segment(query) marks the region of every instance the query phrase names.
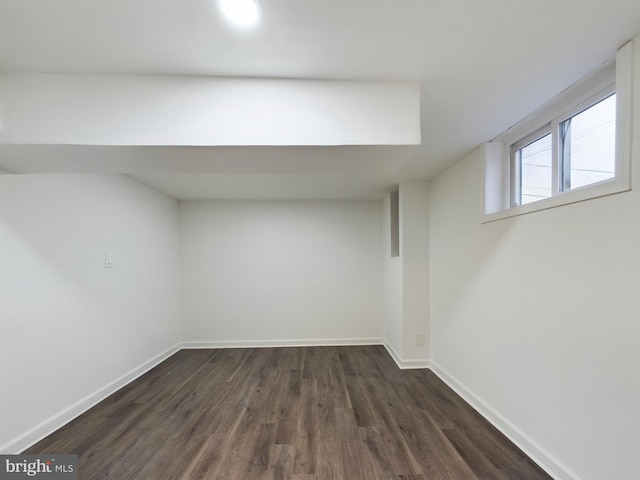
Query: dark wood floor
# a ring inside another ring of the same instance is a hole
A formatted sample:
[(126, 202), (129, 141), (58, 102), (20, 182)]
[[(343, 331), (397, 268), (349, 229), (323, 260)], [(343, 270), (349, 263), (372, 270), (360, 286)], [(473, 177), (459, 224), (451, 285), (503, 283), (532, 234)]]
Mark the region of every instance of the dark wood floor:
[(429, 370), (399, 370), (381, 346), (201, 350), (182, 350), (24, 453), (79, 453), (80, 480), (101, 479), (129, 480), (216, 479), (370, 480), (393, 479), (416, 480), (545, 480), (551, 479)]

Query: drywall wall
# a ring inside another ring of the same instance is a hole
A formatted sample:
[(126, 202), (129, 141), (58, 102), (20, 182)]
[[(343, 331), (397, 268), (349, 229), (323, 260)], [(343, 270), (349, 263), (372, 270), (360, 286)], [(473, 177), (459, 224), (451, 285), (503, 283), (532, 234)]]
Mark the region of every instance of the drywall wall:
[(384, 336), (387, 348), (397, 363), (401, 364), (403, 356), (403, 321), (402, 256), (391, 256), (391, 216), (390, 212), (391, 204), (390, 194), (386, 194), (383, 204), (383, 267), (384, 289), (383, 306)]
[[(179, 341), (178, 202), (124, 177), (115, 175), (1, 175), (0, 180), (0, 342), (0, 452), (16, 453), (96, 402), (113, 387), (119, 386), (170, 352)], [(105, 268), (105, 252), (110, 252), (114, 268)]]
[(306, 343), (353, 343), (379, 341), (382, 337), (382, 218), (380, 201), (188, 201), (180, 203), (180, 217), (184, 340), (199, 345), (252, 345)]
[[(429, 356), (429, 318), (430, 312), (429, 295), (429, 194), (428, 183), (417, 181), (406, 181), (399, 184), (400, 226), (400, 255), (402, 262), (403, 334), (403, 361), (407, 367), (426, 367)], [(418, 340), (418, 336), (422, 336), (422, 340)]]
[(398, 194), (399, 257), (390, 257), (390, 240), (391, 218), (390, 211), (391, 197), (387, 195), (383, 205), (384, 233), (383, 269), (384, 275), (384, 326), (386, 346), (398, 365), (403, 368), (423, 368), (427, 366), (429, 357), (429, 318), (430, 314), (429, 295), (429, 191), (427, 183), (418, 181), (400, 182)]
[[(431, 182), (431, 238), (432, 358), (435, 370), (446, 378), (549, 469), (558, 479), (617, 480), (640, 478), (640, 466), (636, 459), (640, 446), (640, 383), (638, 379), (640, 324), (640, 300), (638, 294), (640, 263), (640, 176), (636, 172), (632, 191), (488, 223), (480, 224), (482, 161), (479, 150)], [(635, 48), (633, 170), (640, 173), (640, 49)]]

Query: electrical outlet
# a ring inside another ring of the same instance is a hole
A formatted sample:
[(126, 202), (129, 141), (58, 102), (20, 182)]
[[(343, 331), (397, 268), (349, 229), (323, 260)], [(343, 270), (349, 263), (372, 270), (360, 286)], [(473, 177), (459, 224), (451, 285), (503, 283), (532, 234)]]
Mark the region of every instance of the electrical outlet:
[(424, 346), (426, 343), (426, 337), (425, 333), (421, 332), (417, 332), (419, 333), (416, 333), (416, 341), (415, 339), (416, 346)]

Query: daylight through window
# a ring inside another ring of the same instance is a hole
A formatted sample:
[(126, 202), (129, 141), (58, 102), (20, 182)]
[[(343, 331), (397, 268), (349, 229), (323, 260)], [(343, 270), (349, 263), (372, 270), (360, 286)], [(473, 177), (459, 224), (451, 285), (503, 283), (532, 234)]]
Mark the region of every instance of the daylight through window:
[(613, 178), (615, 177), (616, 95), (614, 94), (561, 123), (560, 127), (560, 145), (562, 156), (562, 190), (564, 191), (585, 186)]
[[(616, 108), (616, 95), (613, 93), (561, 121), (554, 121), (517, 142), (511, 146), (512, 196), (512, 206), (524, 205), (550, 197), (556, 194), (598, 183), (615, 177)], [(553, 154), (556, 147), (558, 154)]]

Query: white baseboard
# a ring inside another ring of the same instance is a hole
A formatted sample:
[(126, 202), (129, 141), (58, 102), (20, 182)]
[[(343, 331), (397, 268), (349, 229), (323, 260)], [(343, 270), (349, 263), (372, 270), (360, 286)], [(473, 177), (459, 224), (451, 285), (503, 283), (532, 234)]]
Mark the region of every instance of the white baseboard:
[(429, 368), (431, 362), (427, 359), (419, 359), (407, 360), (401, 359), (400, 355), (396, 352), (394, 348), (385, 340), (384, 345), (387, 351), (400, 369), (420, 369)]
[(444, 382), (519, 448), (538, 465), (556, 480), (582, 480), (580, 477), (509, 421), (458, 380), (433, 361), (430, 361), (430, 369)]
[(206, 349), (210, 348), (214, 349), (229, 348), (256, 348), (279, 347), (329, 346), (346, 346), (369, 345), (381, 345), (385, 344), (384, 339), (380, 338), (335, 338), (331, 339), (300, 339), (278, 340), (254, 340), (238, 341), (234, 340), (224, 341), (186, 341), (181, 343), (181, 348), (188, 349)]
[(180, 345), (176, 344), (118, 378), (112, 382), (90, 394), (63, 410), (52, 416), (21, 435), (0, 446), (0, 451), (4, 454), (16, 454), (20, 453), (52, 433), (83, 413), (121, 388), (142, 375), (181, 349)]

